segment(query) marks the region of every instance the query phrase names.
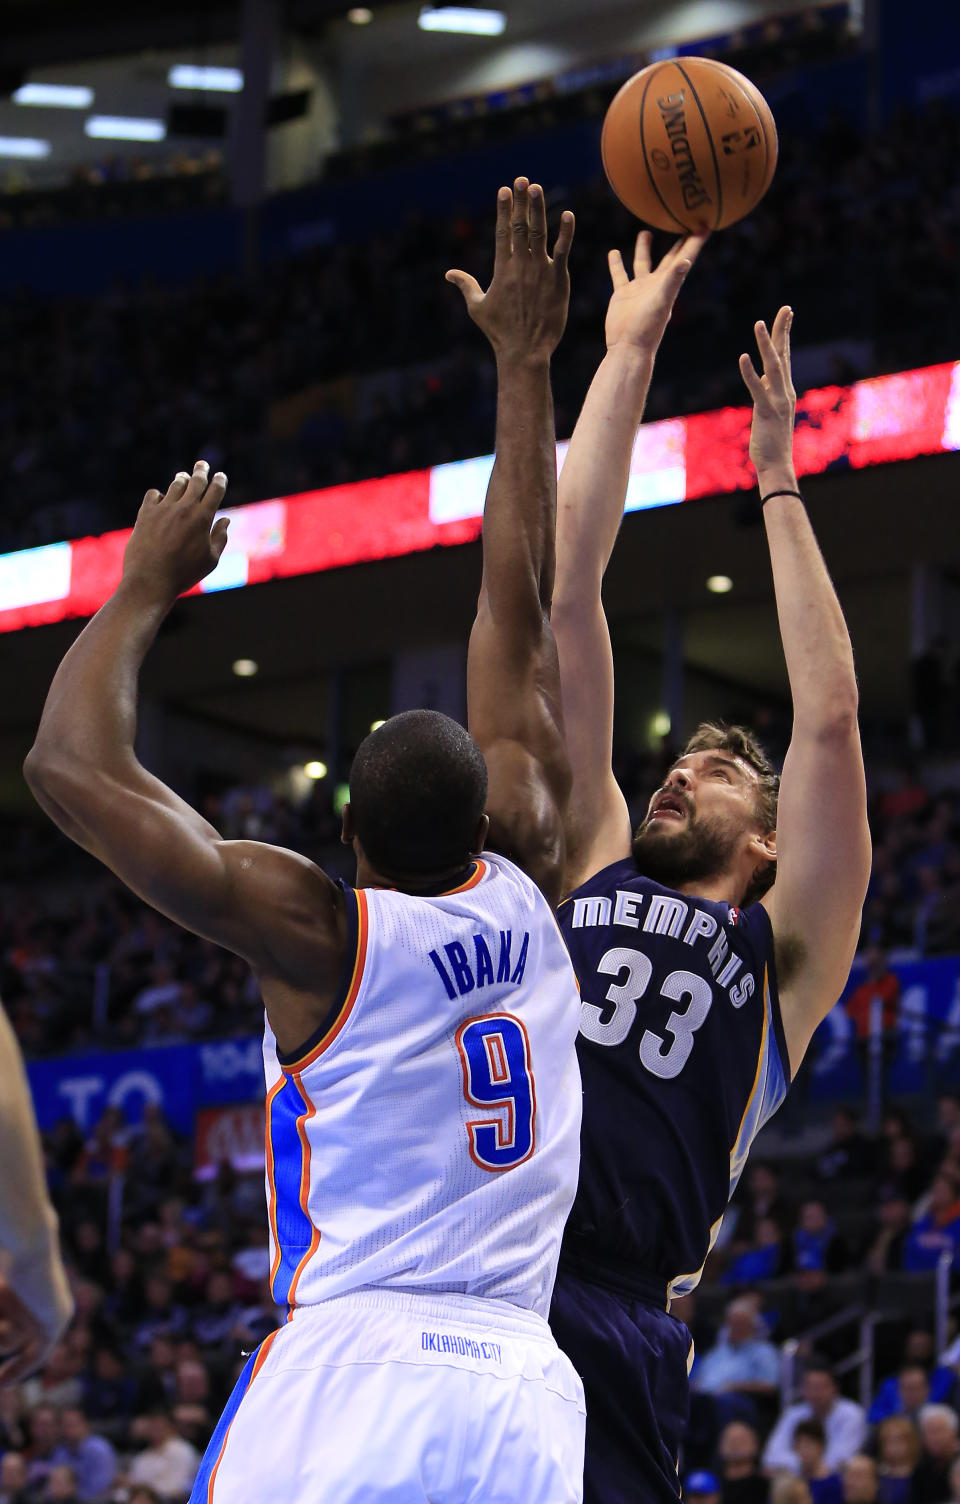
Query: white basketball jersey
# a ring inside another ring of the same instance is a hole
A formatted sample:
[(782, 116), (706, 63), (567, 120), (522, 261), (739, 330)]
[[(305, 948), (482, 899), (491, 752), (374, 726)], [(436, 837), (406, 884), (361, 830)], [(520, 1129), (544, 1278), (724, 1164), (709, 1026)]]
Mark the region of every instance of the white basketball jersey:
[(345, 890), (351, 933), (338, 1004), (321, 1037), (293, 1061), (281, 1061), (270, 1026), (265, 1031), (267, 1185), (274, 1299), (300, 1306), (371, 1286), (502, 1299), (547, 1317), (561, 1239), (578, 1180), (581, 1091), (575, 1048), (581, 1003), (572, 966), (552, 911), (533, 881), (503, 857), (486, 854), (460, 888), (431, 898), (382, 889)]

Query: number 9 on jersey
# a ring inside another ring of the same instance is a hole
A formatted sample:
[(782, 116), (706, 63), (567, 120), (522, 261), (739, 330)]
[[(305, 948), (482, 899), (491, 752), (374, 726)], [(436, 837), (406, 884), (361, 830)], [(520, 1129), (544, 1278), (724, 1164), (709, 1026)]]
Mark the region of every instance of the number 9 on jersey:
[(467, 1102), (476, 1107), (497, 1109), (497, 1115), (467, 1121), (471, 1158), (482, 1168), (493, 1172), (510, 1169), (526, 1160), (534, 1152), (536, 1100), (527, 1033), (522, 1023), (511, 1015), (504, 1013), (472, 1019), (460, 1026), (456, 1038), (463, 1069), (463, 1091)]

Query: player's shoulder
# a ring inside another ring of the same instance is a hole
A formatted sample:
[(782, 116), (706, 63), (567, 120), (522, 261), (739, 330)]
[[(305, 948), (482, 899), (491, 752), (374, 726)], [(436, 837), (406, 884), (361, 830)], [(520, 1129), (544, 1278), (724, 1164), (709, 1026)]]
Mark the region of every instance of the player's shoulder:
[(604, 867), (585, 878), (561, 900), (559, 907), (562, 912), (564, 905), (569, 906), (576, 898), (607, 894), (618, 889), (627, 889), (640, 892), (652, 886), (649, 881), (641, 875), (631, 857), (626, 857)]

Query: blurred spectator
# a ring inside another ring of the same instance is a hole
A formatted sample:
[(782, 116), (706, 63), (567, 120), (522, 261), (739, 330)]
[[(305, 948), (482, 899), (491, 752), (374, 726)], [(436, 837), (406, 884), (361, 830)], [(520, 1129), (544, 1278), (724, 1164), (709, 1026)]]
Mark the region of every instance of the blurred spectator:
[(919, 1432), (914, 1422), (905, 1415), (892, 1415), (880, 1423), (877, 1433), (877, 1448), (879, 1504), (912, 1504), (913, 1490), (913, 1473), (919, 1461), (921, 1449)]
[(904, 1249), (911, 1225), (910, 1206), (907, 1200), (898, 1196), (880, 1194), (876, 1211), (877, 1231), (867, 1251), (865, 1261), (866, 1267), (871, 1274), (879, 1275), (901, 1269), (903, 1265)]
[(949, 1476), (950, 1490), (949, 1498), (950, 1504), (960, 1504), (960, 1458), (958, 1458), (951, 1467)]
[(889, 1142), (887, 1148), (887, 1169), (882, 1172), (877, 1191), (881, 1196), (899, 1199), (912, 1204), (923, 1194), (929, 1183), (929, 1170), (921, 1164), (916, 1139), (906, 1136), (902, 1136)]
[(35, 1491), (44, 1484), (54, 1465), (54, 1458), (60, 1439), (59, 1413), (53, 1405), (39, 1403), (31, 1410), (29, 1418), (29, 1444), (26, 1451), (28, 1485)]
[(721, 1486), (720, 1481), (714, 1473), (704, 1470), (699, 1470), (688, 1475), (684, 1484), (683, 1495), (684, 1499), (694, 1501), (694, 1504), (721, 1504)]
[(842, 1180), (865, 1177), (873, 1169), (873, 1150), (860, 1130), (856, 1114), (845, 1106), (834, 1112), (832, 1120), (832, 1142), (818, 1159), (817, 1166), (820, 1175), (827, 1180)]
[(174, 1300), (171, 1282), (161, 1275), (153, 1274), (147, 1279), (145, 1289), (145, 1301), (143, 1313), (134, 1330), (134, 1343), (141, 1348), (147, 1348), (158, 1337), (176, 1337), (187, 1329), (187, 1315), (183, 1307)]
[(797, 1226), (793, 1234), (793, 1264), (796, 1269), (824, 1269), (829, 1273), (841, 1272), (847, 1265), (850, 1256), (842, 1239), (838, 1236), (835, 1223), (829, 1215), (823, 1201), (809, 1200), (801, 1206)]
[(922, 1448), (921, 1456), (913, 1475), (912, 1504), (942, 1504), (950, 1495), (950, 1471), (960, 1455), (960, 1440), (958, 1434), (960, 1419), (952, 1408), (943, 1404), (929, 1404), (920, 1412), (919, 1423)]
[(949, 1401), (956, 1384), (956, 1378), (949, 1366), (938, 1366), (932, 1375), (924, 1364), (907, 1361), (897, 1375), (888, 1377), (881, 1385), (868, 1413), (868, 1422), (874, 1426), (891, 1416), (905, 1416), (916, 1422), (920, 1411), (926, 1404)]
[(839, 1472), (827, 1466), (825, 1461), (826, 1439), (824, 1426), (818, 1418), (798, 1421), (794, 1429), (792, 1444), (799, 1462), (801, 1477), (807, 1484), (813, 1504), (842, 1504), (842, 1486)]
[(799, 1477), (795, 1477), (785, 1473), (781, 1473), (772, 1480), (770, 1491), (770, 1504), (812, 1504), (810, 1489), (806, 1481)]
[(953, 1257), (955, 1266), (960, 1239), (960, 1178), (951, 1170), (942, 1169), (935, 1177), (931, 1191), (928, 1210), (915, 1221), (906, 1241), (904, 1252), (904, 1268), (909, 1271), (935, 1270), (943, 1252), (949, 1252)]
[(23, 1386), (24, 1399), (27, 1409), (32, 1410), (39, 1406), (52, 1407), (57, 1410), (65, 1406), (80, 1404), (82, 1397), (82, 1387), (77, 1370), (77, 1363), (65, 1339), (54, 1347), (42, 1371), (28, 1379)]
[(111, 1347), (99, 1347), (94, 1351), (92, 1370), (85, 1375), (83, 1382), (83, 1408), (100, 1433), (116, 1438), (121, 1435), (134, 1412), (137, 1390), (136, 1379), (128, 1370), (119, 1352)]
[(151, 1414), (138, 1419), (137, 1429), (148, 1441), (148, 1446), (135, 1457), (128, 1471), (129, 1481), (134, 1484), (145, 1483), (154, 1488), (164, 1501), (186, 1498), (189, 1494), (200, 1463), (200, 1453), (192, 1445), (177, 1434), (170, 1413), (164, 1410), (156, 1410)]
[(775, 1394), (779, 1380), (780, 1362), (778, 1352), (767, 1336), (766, 1330), (752, 1302), (742, 1299), (731, 1302), (726, 1308), (724, 1325), (719, 1334), (715, 1345), (697, 1361), (693, 1379), (694, 1388), (718, 1396), (731, 1393), (740, 1395)]
[(846, 1000), (846, 1010), (854, 1025), (858, 1040), (864, 1042), (870, 1038), (875, 1007), (881, 1033), (886, 1034), (895, 1029), (897, 1022), (897, 1008), (900, 992), (899, 979), (890, 968), (884, 951), (874, 944), (865, 951), (863, 957), (866, 967), (866, 976)]
[(99, 1501), (107, 1497), (117, 1472), (117, 1456), (110, 1442), (100, 1435), (93, 1434), (87, 1417), (81, 1408), (73, 1407), (62, 1411), (60, 1429), (61, 1441), (53, 1453), (52, 1460), (71, 1469), (75, 1484), (75, 1491), (80, 1501)]
[(60, 1463), (52, 1469), (47, 1479), (43, 1492), (40, 1497), (44, 1504), (81, 1504), (81, 1498), (77, 1491), (75, 1473), (69, 1465)]
[(783, 1270), (785, 1262), (785, 1253), (783, 1235), (780, 1225), (770, 1217), (762, 1217), (756, 1223), (754, 1246), (737, 1255), (721, 1278), (721, 1283), (734, 1286), (753, 1283), (777, 1277)]
[(800, 1460), (793, 1446), (794, 1430), (801, 1421), (816, 1419), (824, 1426), (826, 1446), (823, 1458), (830, 1469), (838, 1469), (861, 1449), (866, 1436), (866, 1418), (861, 1405), (840, 1396), (838, 1385), (829, 1364), (812, 1359), (807, 1365), (801, 1386), (802, 1400), (786, 1408), (770, 1436), (763, 1453), (763, 1463), (768, 1472), (786, 1471), (796, 1474), (800, 1473)]
[(733, 1421), (723, 1428), (718, 1445), (722, 1495), (722, 1504), (768, 1504), (769, 1482), (759, 1469), (760, 1440), (755, 1428), (741, 1421)]
[(748, 1163), (741, 1185), (734, 1199), (736, 1214), (733, 1247), (738, 1251), (744, 1250), (754, 1243), (759, 1221), (770, 1219), (784, 1227), (791, 1224), (790, 1210), (781, 1193), (779, 1176), (775, 1167), (763, 1160)]
[(28, 1473), (26, 1459), (22, 1453), (14, 1451), (5, 1451), (0, 1462), (0, 1504), (31, 1504), (28, 1488)]
[(842, 1472), (844, 1504), (878, 1504), (879, 1496), (879, 1485), (877, 1464), (872, 1457), (863, 1454), (859, 1454), (850, 1458), (845, 1465)]

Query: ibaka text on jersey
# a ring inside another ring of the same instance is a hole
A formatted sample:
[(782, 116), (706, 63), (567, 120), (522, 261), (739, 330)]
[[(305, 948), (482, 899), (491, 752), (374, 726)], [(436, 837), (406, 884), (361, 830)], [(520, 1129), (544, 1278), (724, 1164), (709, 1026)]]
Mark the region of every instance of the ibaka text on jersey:
[[(715, 917), (702, 909), (693, 908), (678, 895), (636, 892), (618, 889), (613, 899), (603, 894), (573, 899), (572, 929), (614, 925), (672, 938), (692, 947), (708, 946), (706, 957), (710, 970), (718, 986), (728, 988), (730, 1001), (738, 1009), (755, 993), (756, 982), (752, 971), (738, 977), (743, 965), (743, 958), (731, 953), (729, 940)], [(736, 923), (736, 910), (730, 910), (731, 923)]]
[(445, 959), (435, 950), (429, 951), (429, 957), (441, 978), (448, 996), (452, 1000), (488, 985), (509, 983), (517, 986), (522, 982), (529, 948), (529, 933), (524, 931), (515, 962), (511, 960), (513, 932), (500, 930), (498, 941), (491, 938), (489, 943), (481, 932), (473, 935), (473, 957), (469, 955), (466, 947), (459, 941), (449, 942), (442, 947)]

